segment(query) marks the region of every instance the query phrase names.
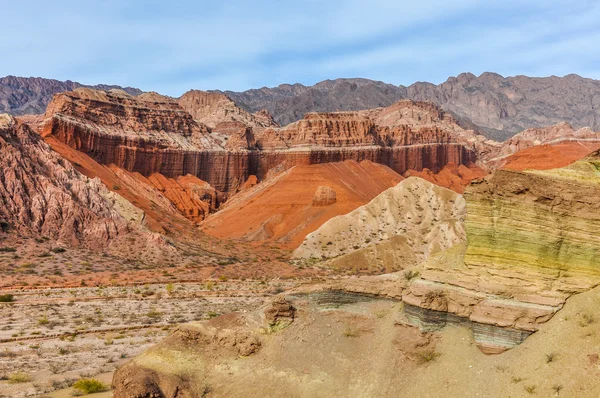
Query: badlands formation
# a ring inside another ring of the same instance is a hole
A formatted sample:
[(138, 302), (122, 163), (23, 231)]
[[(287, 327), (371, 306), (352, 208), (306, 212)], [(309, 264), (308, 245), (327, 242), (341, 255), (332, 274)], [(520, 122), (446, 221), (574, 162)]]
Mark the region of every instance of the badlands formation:
[[(598, 215), (600, 133), (562, 123), (528, 129), (501, 143), (487, 138), (465, 116), (463, 104), (450, 113), (430, 102), (400, 99), (386, 103), (367, 81), (357, 90), (370, 98), (354, 98), (356, 106), (374, 101), (383, 106), (353, 111), (342, 105), (330, 112), (307, 112), (287, 125), (279, 125), (267, 110), (243, 107), (222, 93), (191, 90), (179, 98), (105, 87), (103, 91), (81, 86), (55, 95), (42, 115), (0, 116), (0, 264), (3, 274), (1, 297), (16, 301), (0, 307), (0, 394), (17, 397), (68, 390), (73, 376), (97, 377), (112, 385), (114, 397), (289, 396), (497, 396), (500, 390), (514, 397), (536, 392), (543, 395), (598, 396), (598, 323), (594, 317), (599, 276), (595, 261), (599, 250)], [(411, 92), (445, 97), (450, 108), (452, 96), (444, 86)], [(510, 127), (528, 119), (514, 106)], [(574, 350), (558, 343), (562, 338), (574, 341)], [(351, 81), (331, 86), (344, 92)], [(478, 82), (462, 76), (465, 88)], [(267, 103), (259, 92), (255, 103)], [(79, 366), (86, 374), (73, 375)]]
[[(354, 243), (355, 252), (372, 251), (354, 265), (380, 260), (377, 255), (389, 240), (412, 241), (413, 258), (389, 262), (404, 269), (398, 272), (305, 285), (285, 293), (257, 312), (228, 314), (213, 320), (182, 326), (167, 339), (119, 369), (112, 380), (116, 397), (172, 396), (179, 394), (186, 397), (255, 395), (268, 396), (438, 396), (445, 393), (451, 396), (523, 396), (537, 392), (544, 395), (597, 396), (600, 390), (597, 380), (598, 343), (594, 309), (598, 302), (599, 272), (594, 260), (600, 253), (597, 231), (599, 219), (596, 199), (600, 185), (600, 153), (596, 153), (561, 170), (516, 172), (500, 170), (468, 187), (464, 197), (416, 178), (407, 179), (346, 216), (335, 217), (307, 238), (295, 255), (299, 257), (310, 255), (309, 247), (317, 245), (316, 252), (350, 264), (344, 250)], [(418, 238), (408, 236), (407, 229), (415, 228), (415, 222), (421, 222)], [(372, 234), (376, 230), (373, 243), (356, 240)], [(411, 246), (400, 244), (396, 247), (410, 252)], [(430, 237), (432, 245), (423, 245), (424, 236)], [(472, 329), (468, 335), (455, 326)], [(353, 232), (350, 227), (360, 228), (364, 234)], [(322, 239), (333, 239), (321, 248)], [(508, 351), (490, 358), (484, 355)]]

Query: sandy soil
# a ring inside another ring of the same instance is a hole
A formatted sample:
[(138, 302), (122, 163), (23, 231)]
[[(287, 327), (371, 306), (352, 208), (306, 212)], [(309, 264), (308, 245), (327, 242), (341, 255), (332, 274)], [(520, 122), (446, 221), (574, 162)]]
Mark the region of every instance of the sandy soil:
[(301, 279), (271, 280), (228, 280), (224, 278), (208, 279), (203, 283), (183, 283), (110, 286), (104, 287), (50, 288), (14, 291), (0, 290), (0, 294), (12, 293), (15, 299), (14, 303), (0, 303), (0, 379), (10, 378), (17, 370), (23, 372), (32, 380), (28, 382), (12, 384), (8, 381), (0, 381), (0, 397), (23, 397), (49, 393), (67, 388), (66, 394), (71, 390), (67, 387), (80, 378), (102, 375), (107, 383), (116, 368), (167, 336), (181, 323), (210, 318), (233, 311), (249, 311), (261, 306), (267, 298), (306, 281)]

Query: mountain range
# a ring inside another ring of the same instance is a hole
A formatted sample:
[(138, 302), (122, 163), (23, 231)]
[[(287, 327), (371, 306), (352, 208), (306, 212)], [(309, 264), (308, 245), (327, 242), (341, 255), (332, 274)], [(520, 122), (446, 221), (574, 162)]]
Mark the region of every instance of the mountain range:
[[(498, 74), (486, 72), (478, 76), (466, 72), (437, 85), (426, 82), (418, 82), (408, 86), (396, 85), (360, 78), (325, 80), (312, 86), (284, 84), (270, 88), (265, 87), (241, 92), (226, 91), (222, 92), (243, 108), (253, 113), (266, 108), (273, 116), (275, 121), (283, 126), (303, 118), (305, 113), (317, 111), (322, 112), (357, 110), (388, 106), (401, 99), (433, 102), (451, 114), (466, 127), (480, 131), (487, 137), (502, 141), (527, 128), (548, 126), (564, 121), (576, 128), (588, 126), (594, 130), (600, 129), (600, 81), (582, 77), (572, 74), (562, 77), (530, 77), (524, 76), (504, 77)], [(53, 94), (85, 86), (76, 82), (37, 78), (25, 78), (9, 76), (0, 79), (0, 111), (17, 115), (43, 113)], [(108, 85), (87, 86), (105, 90), (118, 88), (134, 95), (141, 94), (141, 89)]]

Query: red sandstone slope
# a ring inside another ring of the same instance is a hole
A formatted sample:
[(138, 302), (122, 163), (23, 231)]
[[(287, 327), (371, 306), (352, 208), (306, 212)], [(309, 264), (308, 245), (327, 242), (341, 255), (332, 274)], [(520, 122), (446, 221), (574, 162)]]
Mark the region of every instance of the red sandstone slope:
[(452, 190), (458, 193), (463, 193), (466, 187), (472, 180), (486, 176), (488, 172), (474, 164), (467, 166), (464, 165), (448, 164), (437, 174), (427, 169), (420, 171), (408, 171), (402, 176), (407, 177), (414, 176), (422, 178), (435, 184)]
[(522, 171), (526, 169), (544, 170), (565, 167), (574, 162), (584, 158), (592, 152), (596, 150), (600, 149), (600, 142), (592, 142), (579, 141), (575, 142), (564, 142), (554, 145), (545, 144), (528, 148), (520, 151), (504, 159), (503, 169), (518, 171)]
[(485, 160), (490, 168), (502, 168), (512, 162), (514, 168), (537, 168), (546, 169), (565, 166), (576, 160), (580, 159), (594, 150), (600, 142), (600, 132), (595, 132), (587, 128), (575, 130), (567, 123), (563, 122), (555, 125), (542, 128), (532, 128), (523, 131), (504, 142), (501, 147)]
[[(157, 173), (153, 174), (147, 178), (138, 173), (121, 169), (114, 165), (101, 165), (89, 156), (72, 148), (51, 136), (44, 138), (46, 142), (51, 145), (52, 149), (71, 162), (79, 172), (91, 178), (97, 178), (109, 189), (117, 193), (136, 207), (144, 212), (144, 225), (154, 231), (162, 233), (172, 232), (183, 234), (188, 233), (194, 227), (193, 222), (202, 220), (210, 211), (214, 211), (222, 199), (215, 190), (206, 187), (206, 183), (192, 176), (186, 176), (176, 179), (169, 179)], [(206, 194), (210, 198), (208, 201), (201, 200)]]
[(207, 219), (203, 224), (203, 231), (221, 238), (230, 238), (254, 241), (276, 241), (291, 247), (297, 247), (307, 234), (315, 230), (326, 221), (335, 216), (346, 213), (366, 203), (383, 191), (401, 181), (402, 177), (386, 166), (367, 161), (360, 162), (346, 161), (345, 162), (311, 165), (299, 165), (237, 195), (221, 210)]

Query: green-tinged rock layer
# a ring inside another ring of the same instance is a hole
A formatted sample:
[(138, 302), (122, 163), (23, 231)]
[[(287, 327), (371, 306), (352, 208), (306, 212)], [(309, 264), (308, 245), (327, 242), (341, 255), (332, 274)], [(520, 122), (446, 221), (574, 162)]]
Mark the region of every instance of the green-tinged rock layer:
[(500, 170), (489, 177), (472, 184), (465, 194), (467, 201), (467, 215), (466, 228), (468, 240), (468, 247), (465, 258), (466, 265), (493, 268), (534, 269), (539, 272), (565, 271), (596, 275), (600, 274), (600, 265), (597, 260), (600, 255), (600, 163), (597, 153), (566, 168), (543, 171), (530, 171), (520, 172)]

